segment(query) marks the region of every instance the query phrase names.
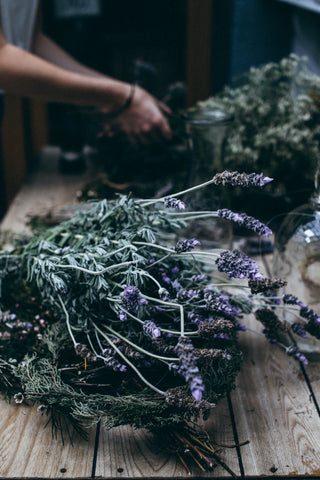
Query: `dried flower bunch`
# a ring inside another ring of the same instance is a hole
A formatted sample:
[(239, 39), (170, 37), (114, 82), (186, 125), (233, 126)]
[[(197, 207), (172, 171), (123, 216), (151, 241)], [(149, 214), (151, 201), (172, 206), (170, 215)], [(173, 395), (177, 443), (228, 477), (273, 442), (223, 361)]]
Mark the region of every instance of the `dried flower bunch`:
[[(245, 215), (225, 210), (213, 212), (189, 212), (181, 198), (186, 193), (211, 185), (263, 186), (272, 180), (260, 174), (249, 174), (224, 171), (206, 183), (161, 199), (137, 200), (123, 194), (117, 200), (93, 202), (89, 210), (77, 212), (71, 219), (41, 233), (26, 243), (18, 244), (13, 251), (2, 252), (0, 259), (2, 296), (1, 333), (0, 387), (19, 403), (25, 399), (39, 404), (39, 411), (50, 413), (53, 427), (60, 427), (59, 413), (68, 418), (80, 431), (83, 419), (101, 420), (108, 429), (126, 423), (156, 431), (172, 428), (181, 429), (185, 422), (209, 414), (210, 408), (232, 388), (241, 363), (241, 354), (237, 341), (237, 332), (246, 328), (241, 322), (244, 315), (254, 311), (264, 326), (266, 335), (274, 341), (278, 329), (289, 331), (275, 311), (279, 303), (295, 303), (276, 295), (285, 281), (263, 278), (256, 263), (240, 251), (202, 250), (197, 239), (177, 239), (178, 231), (194, 218), (213, 218), (222, 216), (245, 225), (262, 235), (270, 235), (270, 230), (259, 221)], [(319, 337), (319, 316), (313, 315), (306, 306), (300, 305), (300, 317), (310, 323), (305, 329)], [(285, 346), (286, 352), (305, 362), (301, 354)], [(299, 333), (297, 326), (292, 325), (292, 333)]]
[[(224, 160), (224, 167), (232, 170), (241, 168), (245, 171), (263, 171), (278, 181), (268, 187), (270, 198), (267, 213), (265, 208), (265, 195), (262, 195), (262, 202), (259, 212), (257, 207), (253, 213), (265, 220), (269, 220), (273, 213), (282, 213), (305, 202), (308, 198), (313, 187), (313, 173), (319, 157), (320, 123), (319, 95), (320, 89), (320, 78), (308, 70), (306, 59), (292, 54), (278, 62), (271, 62), (258, 67), (252, 67), (249, 72), (236, 81), (234, 86), (227, 86), (219, 93), (198, 104), (199, 108), (220, 109), (234, 116), (226, 142)], [(243, 197), (244, 210), (253, 205)], [(255, 204), (258, 205), (259, 196), (255, 196)], [(277, 198), (272, 203), (272, 194)], [(269, 215), (267, 219), (262, 216)]]

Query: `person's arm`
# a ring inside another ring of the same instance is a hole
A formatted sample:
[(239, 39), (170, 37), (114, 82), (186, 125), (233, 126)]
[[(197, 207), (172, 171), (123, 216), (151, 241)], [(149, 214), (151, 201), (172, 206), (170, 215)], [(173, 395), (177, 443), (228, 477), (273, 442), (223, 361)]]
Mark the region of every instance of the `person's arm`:
[(69, 103), (80, 105), (91, 105), (116, 111), (124, 103), (130, 92), (130, 86), (123, 82), (108, 78), (99, 78), (70, 71), (60, 67), (20, 48), (8, 43), (0, 28), (0, 88), (8, 92), (50, 101)]
[(41, 31), (37, 31), (34, 38), (33, 45), (33, 52), (40, 57), (62, 68), (85, 75), (101, 78), (111, 78), (83, 64), (78, 61), (69, 54), (47, 36)]
[[(143, 143), (148, 143), (152, 140), (158, 141), (164, 138), (171, 139), (171, 132), (167, 121), (164, 115), (171, 113), (170, 109), (165, 105), (157, 100), (142, 88), (135, 87), (134, 95), (129, 109), (125, 111), (115, 119), (110, 119), (105, 123), (104, 132), (110, 136), (120, 131), (125, 132), (132, 142), (140, 141)], [(112, 82), (113, 79), (80, 63), (44, 34), (37, 28), (34, 40), (33, 49), (34, 53), (40, 57), (64, 69), (107, 82)], [(102, 111), (107, 113), (111, 110), (102, 105), (98, 105)], [(131, 86), (125, 82), (127, 89), (131, 90)], [(120, 107), (126, 103), (124, 99)]]
[[(131, 86), (127, 83), (103, 76), (75, 72), (57, 65), (39, 56), (21, 49), (7, 42), (1, 29), (0, 32), (0, 88), (8, 92), (42, 100), (86, 106), (95, 106), (106, 112), (116, 112), (124, 105), (131, 92)], [(141, 88), (137, 88), (130, 106), (117, 120), (117, 128), (126, 133), (130, 140), (135, 144), (136, 140), (146, 142), (155, 138), (170, 138), (171, 134), (168, 124), (159, 106), (153, 97)], [(110, 132), (108, 126), (105, 131)]]

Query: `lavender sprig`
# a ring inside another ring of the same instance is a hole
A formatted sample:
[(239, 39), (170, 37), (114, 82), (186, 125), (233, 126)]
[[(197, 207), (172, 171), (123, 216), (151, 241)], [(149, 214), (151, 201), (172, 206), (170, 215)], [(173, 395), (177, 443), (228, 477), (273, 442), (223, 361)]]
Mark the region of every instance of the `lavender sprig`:
[[(138, 288), (134, 286), (126, 286), (121, 296), (121, 304), (125, 309), (131, 313), (137, 313), (138, 307), (147, 303), (146, 299), (142, 297)], [(120, 309), (119, 316), (120, 320), (126, 320), (127, 318), (126, 314)]]
[(231, 251), (227, 250), (220, 253), (220, 258), (216, 259), (216, 264), (219, 271), (227, 274), (229, 278), (248, 278), (254, 280), (259, 280), (263, 278), (255, 261), (250, 258), (238, 250)]
[(241, 214), (233, 212), (231, 210), (224, 208), (226, 209), (219, 209), (217, 212), (220, 217), (234, 222), (251, 230), (258, 234), (258, 235), (269, 236), (272, 234), (272, 230), (264, 224), (255, 218), (244, 213)]
[(176, 253), (190, 252), (192, 249), (200, 245), (200, 243), (198, 240), (194, 239), (188, 239), (186, 240), (180, 240), (176, 243), (175, 248)]
[(179, 374), (183, 376), (188, 383), (193, 397), (197, 401), (201, 401), (204, 388), (203, 382), (200, 373), (199, 369), (196, 363), (197, 362), (197, 358), (194, 351), (194, 348), (190, 340), (185, 337), (180, 337), (178, 342), (175, 348), (175, 351), (179, 359), (179, 365), (177, 370)]
[(174, 208), (178, 210), (184, 210), (185, 208), (186, 207), (184, 202), (180, 200), (173, 197), (165, 197), (164, 199), (164, 203), (165, 207), (170, 208)]
[(253, 186), (257, 187), (261, 187), (270, 182), (274, 180), (269, 177), (265, 177), (262, 173), (260, 174), (251, 173), (251, 174), (244, 173), (240, 173), (236, 171), (232, 172), (226, 170), (224, 172), (216, 174), (213, 178), (213, 183), (216, 185), (221, 185), (226, 186), (226, 185), (246, 187)]
[(161, 330), (154, 322), (150, 320), (146, 320), (143, 324), (143, 331), (151, 337), (153, 338), (157, 338), (161, 336)]

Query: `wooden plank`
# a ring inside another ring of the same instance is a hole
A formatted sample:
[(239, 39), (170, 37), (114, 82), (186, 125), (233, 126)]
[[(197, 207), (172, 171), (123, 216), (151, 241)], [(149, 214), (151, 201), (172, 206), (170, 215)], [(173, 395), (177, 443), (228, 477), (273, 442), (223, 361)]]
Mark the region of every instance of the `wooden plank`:
[[(249, 439), (250, 443), (246, 448), (246, 453), (243, 457), (244, 469), (246, 476), (263, 475), (285, 476), (298, 475), (318, 475), (320, 471), (320, 419), (310, 396), (307, 384), (301, 374), (299, 363), (288, 357), (275, 346), (271, 345), (262, 337), (246, 331), (242, 335), (241, 342), (245, 357), (245, 362), (238, 378), (237, 387), (232, 396), (237, 427), (244, 437)], [(260, 329), (257, 321), (250, 317), (249, 326), (255, 330)]]
[[(310, 393), (314, 395), (314, 400), (318, 409), (319, 414), (320, 416), (320, 370), (319, 359), (320, 353), (316, 355), (309, 355), (310, 362), (305, 368), (305, 372), (307, 376), (307, 380), (309, 383)], [(306, 353), (308, 357), (308, 349), (312, 351), (316, 348), (320, 352), (320, 342), (318, 339), (312, 338), (309, 336), (308, 340), (301, 340), (301, 343), (305, 349)], [(266, 268), (270, 273), (271, 276), (273, 272), (273, 255), (267, 255), (263, 257), (263, 262)], [(292, 293), (299, 297), (301, 294), (301, 290), (302, 286), (298, 279), (294, 283), (291, 278), (290, 282), (293, 287)], [(312, 306), (318, 314), (320, 312), (320, 303), (318, 302), (317, 304)], [(303, 372), (301, 372), (300, 376), (303, 377)]]
[(309, 362), (309, 363), (305, 368), (305, 369), (310, 387), (311, 392), (310, 393), (314, 395), (314, 401), (318, 410), (319, 417), (320, 415), (320, 366), (319, 361), (315, 361), (313, 362)]
[(68, 478), (87, 478), (91, 475), (94, 450), (94, 429), (90, 434), (88, 442), (82, 439), (71, 429), (72, 446), (66, 434), (64, 446), (59, 438), (53, 439), (50, 427), (43, 429), (48, 418), (38, 413), (36, 407), (29, 407), (22, 405), (8, 404), (1, 400), (0, 431), (0, 478), (60, 478), (64, 476)]
[[(213, 473), (203, 473), (199, 468), (192, 468), (192, 476), (188, 475), (185, 469), (176, 457), (161, 450), (153, 435), (141, 429), (136, 431), (131, 427), (119, 427), (110, 431), (101, 430), (99, 448), (97, 457), (96, 476), (100, 478), (175, 478), (209, 477), (230, 477), (229, 473), (220, 466), (216, 466)], [(239, 467), (235, 448), (228, 449), (219, 446), (219, 444), (234, 446), (234, 440), (228, 406), (225, 398), (213, 409), (210, 419), (202, 425), (221, 452), (222, 459), (235, 473), (239, 475)]]

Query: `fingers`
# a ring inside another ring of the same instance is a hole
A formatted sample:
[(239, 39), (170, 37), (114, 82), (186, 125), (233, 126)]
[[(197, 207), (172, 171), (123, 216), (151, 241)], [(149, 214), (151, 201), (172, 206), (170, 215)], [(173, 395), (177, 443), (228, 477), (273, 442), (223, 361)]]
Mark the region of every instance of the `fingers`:
[(158, 101), (158, 105), (161, 111), (168, 115), (172, 115), (173, 113), (171, 109), (164, 103), (160, 101)]
[(171, 114), (171, 109), (161, 102), (150, 101), (149, 97), (147, 95), (147, 102), (142, 110), (140, 107), (132, 108), (115, 119), (108, 121), (103, 127), (102, 135), (109, 137), (113, 137), (121, 132), (125, 134), (133, 145), (141, 144), (146, 145), (157, 143), (161, 143), (165, 141), (170, 141), (172, 137), (172, 133), (165, 114)]

